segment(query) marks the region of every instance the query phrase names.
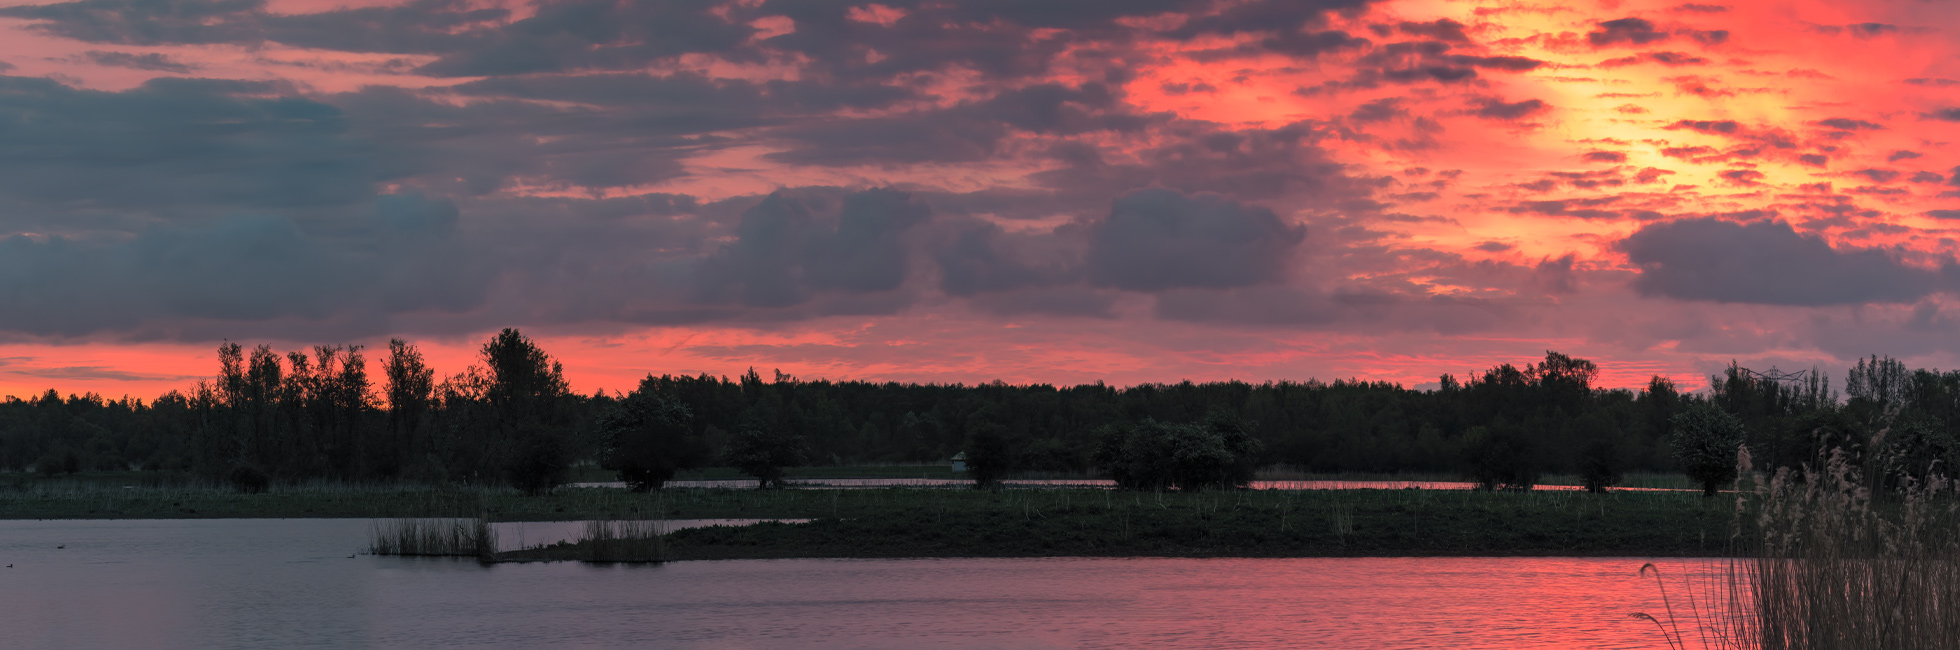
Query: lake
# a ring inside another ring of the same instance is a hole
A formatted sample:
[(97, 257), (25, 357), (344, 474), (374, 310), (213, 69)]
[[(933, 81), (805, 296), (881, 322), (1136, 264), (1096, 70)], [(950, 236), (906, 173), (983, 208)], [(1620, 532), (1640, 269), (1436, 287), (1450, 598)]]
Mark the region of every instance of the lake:
[[(1653, 579), (1638, 578), (1639, 558), (981, 559), (732, 561), (602, 566), (573, 563), (479, 565), (466, 560), (347, 556), (365, 546), (371, 521), (351, 519), (0, 521), (0, 576), (0, 647), (17, 648), (430, 648), (434, 647), (771, 649), (776, 648), (1665, 648), (1652, 623), (1628, 618), (1631, 612), (1663, 612)], [(1678, 579), (1698, 561), (1663, 560), (1679, 608)], [(529, 523), (540, 539), (569, 528)]]

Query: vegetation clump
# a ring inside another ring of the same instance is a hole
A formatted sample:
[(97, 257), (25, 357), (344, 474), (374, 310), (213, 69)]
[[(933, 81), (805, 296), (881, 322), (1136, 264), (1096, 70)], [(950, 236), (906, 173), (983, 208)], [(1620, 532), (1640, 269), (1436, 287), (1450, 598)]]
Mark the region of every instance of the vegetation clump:
[(726, 455), (727, 465), (757, 479), (759, 488), (784, 487), (784, 470), (804, 465), (807, 460), (803, 438), (789, 431), (756, 423), (748, 423), (737, 432)]
[(496, 558), (497, 544), (495, 531), (486, 518), (479, 517), (474, 519), (405, 518), (377, 522), (371, 531), (368, 553), (376, 555), (472, 557), (487, 561)]
[(1672, 418), (1673, 431), (1672, 442), (1676, 459), (1681, 463), (1685, 474), (1702, 487), (1705, 496), (1714, 496), (1721, 485), (1737, 477), (1737, 449), (1744, 441), (1744, 432), (1741, 420), (1734, 415), (1709, 402), (1695, 402)]
[(581, 551), (582, 559), (590, 562), (611, 563), (634, 562), (656, 562), (668, 559), (663, 536), (658, 522), (645, 520), (594, 520), (588, 522), (584, 536), (575, 544)]
[(1095, 462), (1106, 470), (1119, 488), (1138, 490), (1157, 490), (1174, 489), (1190, 492), (1210, 487), (1243, 488), (1251, 481), (1262, 450), (1260, 443), (1249, 435), (1242, 424), (1227, 417), (1215, 417), (1202, 424), (1176, 424), (1147, 419), (1137, 423), (1109, 425), (1099, 431), (1100, 440), (1094, 456)]
[(660, 393), (649, 377), (641, 386), (600, 417), (598, 426), (603, 442), (600, 454), (600, 466), (614, 472), (634, 492), (645, 492), (659, 489), (679, 471), (696, 467), (709, 457), (707, 444), (689, 426), (693, 416), (686, 406)]
[(1738, 566), (1736, 598), (1751, 615), (1744, 618), (1736, 636), (1750, 647), (1774, 650), (1812, 648), (1909, 650), (1951, 648), (1960, 636), (1960, 504), (1951, 481), (1937, 475), (1925, 482), (1905, 476), (1894, 490), (1872, 490), (1844, 453), (1835, 453), (1820, 468), (1781, 469), (1745, 497), (1754, 512), (1757, 532), (1743, 549), (1751, 557)]

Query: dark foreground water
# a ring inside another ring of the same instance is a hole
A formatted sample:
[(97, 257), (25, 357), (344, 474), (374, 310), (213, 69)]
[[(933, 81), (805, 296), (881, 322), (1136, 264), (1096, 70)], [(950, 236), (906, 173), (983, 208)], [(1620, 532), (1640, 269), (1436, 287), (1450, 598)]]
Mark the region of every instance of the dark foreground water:
[[(348, 556), (365, 545), (370, 521), (291, 520), (0, 521), (0, 577), (0, 648), (704, 648), (1665, 648), (1652, 624), (1627, 617), (1632, 611), (1662, 612), (1656, 585), (1635, 575), (1644, 560), (1635, 558), (1084, 559), (803, 560), (692, 562), (653, 566), (597, 566), (569, 563), (481, 566), (469, 561)], [(1677, 576), (1684, 562), (1662, 561)]]

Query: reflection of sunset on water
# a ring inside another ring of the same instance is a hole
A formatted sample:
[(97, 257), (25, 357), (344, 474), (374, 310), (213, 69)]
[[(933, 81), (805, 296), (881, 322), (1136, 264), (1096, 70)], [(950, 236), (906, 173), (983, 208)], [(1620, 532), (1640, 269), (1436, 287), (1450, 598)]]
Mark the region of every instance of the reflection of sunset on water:
[[(646, 372), (738, 374), (753, 366), (811, 378), (1050, 383), (1356, 377), (1415, 385), (1557, 349), (1600, 361), (1603, 384), (1633, 387), (1660, 373), (1691, 387), (1721, 365), (1839, 368), (1860, 354), (1893, 354), (1914, 366), (1952, 367), (1960, 156), (1960, 67), (1951, 6), (1918, 2), (1211, 2), (1171, 0), (1038, 10), (973, 3), (718, 3), (700, 11), (651, 3), (360, 2), (190, 3), (178, 14), (119, 4), (0, 2), (0, 115), (35, 129), (1, 132), (0, 259), (0, 393), (95, 392), (147, 397), (211, 374), (218, 341), (302, 345), (416, 339), (443, 373), (465, 366), (488, 331), (517, 325), (563, 361), (576, 390), (625, 389)], [(1123, 200), (1163, 202), (1168, 233), (1123, 229)], [(908, 195), (854, 194), (887, 186)]]

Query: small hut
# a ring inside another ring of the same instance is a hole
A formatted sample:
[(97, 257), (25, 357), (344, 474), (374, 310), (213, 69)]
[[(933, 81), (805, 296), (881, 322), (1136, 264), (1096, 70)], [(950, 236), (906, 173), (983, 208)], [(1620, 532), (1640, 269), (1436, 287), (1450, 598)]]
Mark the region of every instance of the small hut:
[(966, 455), (963, 451), (954, 455), (951, 459), (951, 471), (957, 473), (967, 471)]

